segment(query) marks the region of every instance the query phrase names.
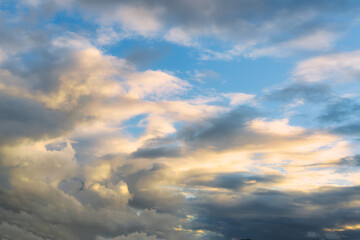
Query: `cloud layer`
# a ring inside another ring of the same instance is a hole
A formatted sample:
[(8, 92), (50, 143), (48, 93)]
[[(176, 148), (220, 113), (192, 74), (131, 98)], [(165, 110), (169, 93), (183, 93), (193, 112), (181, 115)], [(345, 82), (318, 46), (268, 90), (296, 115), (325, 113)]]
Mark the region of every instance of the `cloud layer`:
[[(346, 44), (347, 34), (359, 25), (356, 16), (360, 6), (356, 1), (274, 1), (252, 0), (150, 1), (21, 0), (0, 2), (0, 239), (138, 240), (183, 239), (323, 240), (356, 239), (360, 237), (359, 152), (358, 148), (359, 120), (359, 50), (351, 44), (345, 50), (336, 43)], [(288, 74), (282, 80), (264, 73), (259, 81), (268, 84), (265, 89), (246, 91), (253, 83), (247, 77), (252, 71), (262, 73), (269, 61), (291, 61), (291, 67), (279, 69)], [(240, 73), (234, 67), (260, 61), (256, 69), (247, 69)]]

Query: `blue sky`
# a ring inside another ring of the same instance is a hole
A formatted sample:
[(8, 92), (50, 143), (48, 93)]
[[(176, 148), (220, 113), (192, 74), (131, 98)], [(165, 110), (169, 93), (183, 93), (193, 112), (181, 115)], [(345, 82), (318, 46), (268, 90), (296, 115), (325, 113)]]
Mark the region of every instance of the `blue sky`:
[(360, 238), (359, 195), (360, 159), (359, 144), (360, 122), (360, 33), (359, 2), (354, 0), (289, 0), (285, 1), (269, 0), (102, 0), (3, 0), (0, 6), (0, 239), (136, 240), (234, 239), (271, 240), (354, 240)]

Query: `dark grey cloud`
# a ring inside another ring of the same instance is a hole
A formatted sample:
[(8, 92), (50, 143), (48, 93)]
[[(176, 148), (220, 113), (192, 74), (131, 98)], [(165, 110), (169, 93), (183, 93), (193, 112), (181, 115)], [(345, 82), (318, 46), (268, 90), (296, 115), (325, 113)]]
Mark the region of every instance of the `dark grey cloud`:
[(152, 66), (154, 64), (160, 59), (165, 56), (166, 52), (167, 54), (169, 50), (165, 46), (163, 47), (149, 47), (147, 48), (135, 47), (127, 51), (127, 52), (124, 58), (130, 62), (141, 68), (148, 68)]
[(0, 144), (9, 144), (18, 139), (36, 139), (48, 137), (55, 137), (71, 129), (75, 123), (72, 116), (52, 109), (47, 108), (42, 104), (31, 99), (14, 96), (5, 93), (1, 90), (0, 95)]
[[(60, 240), (67, 239), (76, 240), (95, 239), (100, 236), (111, 238), (122, 235), (131, 235), (131, 233), (142, 232), (165, 239), (187, 239), (186, 234), (175, 232), (172, 228), (180, 224), (177, 217), (171, 215), (166, 213), (161, 213), (151, 210), (144, 209), (136, 211), (132, 208), (126, 207), (119, 207), (115, 202), (122, 199), (115, 199), (112, 203), (108, 202), (104, 205), (106, 199), (97, 193), (88, 189), (83, 189), (74, 195), (82, 201), (81, 203), (74, 197), (63, 192), (63, 190), (69, 194), (73, 194), (72, 189), (75, 186), (64, 186), (67, 185), (76, 185), (79, 180), (67, 180), (60, 184), (61, 190), (52, 187), (41, 183), (36, 186), (32, 184), (25, 186), (4, 190), (0, 190), (0, 225), (0, 239), (19, 239), (20, 233), (32, 233), (39, 239), (49, 239)], [(82, 196), (88, 199), (82, 199), (78, 195), (83, 192), (92, 193)]]
[(35, 24), (28, 24), (28, 22), (24, 19), (25, 11), (15, 17), (10, 11), (5, 11), (0, 7), (0, 49), (6, 53), (6, 55), (15, 55), (19, 53), (28, 51), (32, 48), (36, 48), (49, 41), (49, 37), (44, 31), (39, 29)]
[(65, 193), (70, 195), (74, 195), (84, 189), (84, 181), (80, 179), (76, 178), (72, 178), (74, 179), (70, 179), (62, 180), (58, 185), (58, 189), (62, 190)]
[[(250, 136), (246, 136), (246, 141), (244, 132), (248, 122), (258, 116), (260, 114), (253, 108), (245, 106), (241, 106), (236, 109), (230, 112), (211, 119), (206, 119), (206, 121), (200, 122), (196, 124), (186, 126), (178, 132), (177, 138), (187, 143), (189, 147), (204, 146), (219, 148), (219, 149), (231, 147), (235, 145), (241, 145), (241, 142), (249, 141)], [(244, 136), (244, 139), (241, 137)]]
[(185, 197), (179, 194), (172, 194), (173, 190), (154, 186), (163, 183), (173, 182), (174, 180), (171, 169), (161, 164), (154, 164), (152, 168), (148, 170), (140, 170), (123, 178), (128, 185), (129, 192), (134, 195), (133, 196), (129, 203), (130, 206), (140, 209), (154, 209), (160, 212), (165, 212), (177, 214), (181, 215), (185, 213), (182, 211), (182, 207), (185, 203)]
[(340, 159), (338, 163), (339, 165), (343, 165), (347, 166), (347, 165), (360, 167), (360, 155), (356, 155), (348, 157), (347, 157)]
[[(93, 22), (94, 17), (101, 26), (101, 20), (107, 19), (105, 26), (109, 26), (109, 19), (115, 26), (120, 22), (116, 12), (119, 7), (128, 6), (146, 10), (150, 15), (154, 15), (163, 25), (155, 35), (166, 39), (166, 35), (170, 29), (179, 29), (187, 35), (196, 39), (213, 38), (232, 42), (232, 45), (242, 43), (246, 44), (256, 42), (260, 48), (283, 43), (303, 37), (311, 36), (319, 31), (340, 32), (350, 28), (359, 8), (359, 3), (353, 0), (335, 1), (312, 1), (308, 0), (299, 2), (295, 0), (284, 1), (272, 0), (228, 0), (224, 1), (210, 0), (190, 1), (186, 0), (180, 1), (153, 0), (149, 1), (141, 0), (132, 1), (128, 0), (108, 0), (104, 1), (86, 0), (74, 0), (71, 6), (53, 0), (40, 2), (36, 7), (30, 8), (30, 12), (34, 12), (36, 16), (48, 17), (56, 15), (52, 13), (66, 10), (70, 13), (78, 12), (87, 21)], [(154, 54), (140, 53), (129, 57), (141, 64), (146, 63), (148, 56), (153, 59)], [(132, 25), (131, 20), (122, 23), (125, 29)], [(347, 21), (337, 22), (339, 16), (346, 16)], [(313, 49), (312, 45), (304, 49)], [(207, 44), (210, 49), (212, 44)]]
[[(235, 173), (200, 173), (192, 175), (186, 175), (186, 176), (182, 183), (189, 187), (200, 187), (202, 186), (216, 188), (221, 188), (233, 190), (241, 190), (243, 187), (256, 185), (258, 183), (273, 183), (278, 182), (281, 178), (281, 176), (275, 175), (258, 175), (253, 173), (245, 172), (239, 172)], [(209, 178), (213, 180), (203, 180)]]
[(149, 235), (145, 233), (142, 233), (137, 232), (129, 234), (126, 235), (118, 236), (114, 238), (108, 239), (110, 238), (104, 238), (100, 237), (99, 239), (96, 240), (160, 240), (162, 239), (158, 238), (154, 235)]
[(333, 133), (340, 134), (349, 135), (358, 136), (360, 133), (360, 123), (358, 122), (351, 122), (353, 123), (345, 124), (341, 125), (336, 127), (331, 130)]
[(290, 102), (295, 100), (302, 99), (314, 103), (321, 103), (328, 100), (332, 98), (333, 96), (330, 86), (323, 84), (296, 83), (291, 83), (279, 89), (273, 90), (268, 93), (265, 97), (265, 100), (277, 101), (286, 102)]
[(280, 146), (292, 142), (296, 142), (300, 138), (306, 138), (313, 134), (311, 131), (304, 131), (297, 134), (284, 135), (268, 132), (258, 131), (251, 126), (252, 120), (261, 117), (266, 117), (267, 115), (257, 110), (256, 108), (247, 106), (240, 106), (237, 108), (213, 117), (185, 124), (174, 134), (168, 136), (163, 138), (159, 138), (149, 139), (145, 145), (130, 154), (130, 158), (143, 158), (154, 159), (162, 157), (168, 157), (185, 156), (199, 149), (210, 149), (216, 151), (221, 151), (234, 148), (253, 149), (269, 148), (271, 146)]
[[(0, 192), (4, 189), (9, 189), (11, 187), (10, 178), (9, 174), (12, 169), (11, 167), (8, 167), (0, 165)], [(0, 160), (2, 158), (1, 154), (0, 156)]]
[(3, 67), (11, 72), (15, 76), (26, 79), (23, 83), (26, 87), (34, 91), (48, 92), (52, 92), (56, 90), (60, 86), (59, 75), (62, 71), (60, 64), (62, 59), (61, 58), (65, 55), (64, 52), (51, 53), (44, 49), (38, 49), (31, 52), (29, 57), (29, 53), (19, 54), (20, 56), (11, 60), (9, 60), (3, 64)]
[[(243, 173), (219, 173), (211, 175), (212, 180), (207, 181), (200, 179), (207, 174), (181, 176), (165, 165), (155, 164), (151, 167), (145, 168), (163, 157), (170, 158), (177, 157), (202, 147), (221, 151), (229, 148), (254, 145), (261, 146), (265, 143), (279, 141), (279, 136), (254, 132), (247, 123), (261, 115), (253, 108), (243, 106), (231, 112), (185, 126), (175, 135), (149, 142), (128, 156), (105, 156), (100, 160), (89, 148), (98, 147), (99, 141), (79, 138), (79, 143), (73, 145), (78, 159), (85, 158), (102, 161), (112, 160), (118, 164), (125, 159), (130, 163), (111, 170), (112, 178), (88, 186), (83, 175), (50, 184), (48, 178), (42, 181), (37, 178), (35, 169), (31, 178), (22, 177), (19, 169), (2, 165), (4, 156), (0, 155), (0, 239), (19, 239), (25, 235), (30, 239), (96, 239), (99, 235), (105, 238), (134, 239), (140, 238), (161, 239), (193, 239), (189, 232), (174, 231), (174, 227), (180, 226), (188, 213), (194, 215), (196, 219), (184, 227), (207, 230), (215, 235), (206, 235), (203, 239), (256, 239), (261, 240), (306, 239), (310, 236), (319, 240), (335, 238), (356, 239), (360, 238), (359, 231), (345, 231), (338, 235), (324, 232), (325, 227), (331, 228), (360, 222), (359, 208), (348, 204), (353, 200), (360, 200), (359, 187), (341, 188), (324, 188), (310, 193), (260, 190), (257, 185), (271, 184), (283, 179), (279, 176)], [(305, 16), (309, 11), (319, 15), (323, 18), (348, 13), (359, 5), (358, 1), (279, 1), (249, 0), (151, 1), (79, 0), (77, 7), (91, 11), (96, 15), (109, 14), (119, 4), (143, 6), (150, 11), (160, 8), (160, 17), (168, 27), (182, 27), (195, 35), (214, 36), (213, 27), (221, 32), (215, 36), (226, 40), (247, 40), (265, 36), (264, 42), (280, 42), (313, 32), (319, 29), (330, 28), (331, 21), (322, 21), (317, 17), (298, 21), (297, 16)], [(46, 33), (11, 25), (4, 28), (2, 24), (8, 16), (2, 15), (0, 20), (0, 47), (11, 50), (17, 58), (4, 61), (2, 66), (15, 76), (22, 79), (21, 86), (32, 93), (46, 94), (56, 91), (60, 85), (59, 73), (72, 67), (75, 63), (67, 51), (50, 49)], [(14, 143), (18, 140), (29, 139), (33, 140), (57, 137), (73, 128), (80, 116), (72, 112), (50, 109), (38, 101), (22, 96), (16, 96), (0, 91), (0, 144)], [(282, 101), (301, 99), (316, 103), (329, 100), (332, 96), (329, 87), (322, 85), (292, 84), (268, 94), (267, 99)], [(329, 105), (322, 117), (327, 121), (340, 122), (358, 110), (358, 106), (345, 101)], [(138, 65), (144, 65), (160, 56), (156, 50), (150, 49), (131, 52), (127, 59)], [(30, 11), (51, 12), (57, 11), (55, 1), (46, 1)], [(339, 126), (333, 131), (348, 134), (356, 134), (360, 132), (359, 124)], [(55, 154), (65, 149), (67, 143), (46, 144), (45, 149)], [(359, 165), (359, 156), (340, 160), (339, 165)], [(187, 200), (180, 192), (184, 187), (196, 192), (195, 198)], [(129, 196), (118, 196), (120, 181), (127, 183)], [(216, 191), (201, 192), (201, 186), (216, 188), (223, 193), (219, 196)], [(264, 33), (264, 27), (278, 22), (276, 29)], [(79, 105), (91, 100), (92, 96), (84, 96), (79, 101)], [(247, 193), (240, 191), (249, 185), (253, 191)], [(283, 143), (298, 137), (289, 138), (283, 137)], [(23, 161), (25, 167), (29, 162)]]
[[(5, 79), (4, 82), (10, 86), (17, 84), (17, 87), (25, 88), (36, 94), (50, 94), (58, 91), (62, 82), (61, 78), (64, 73), (71, 71), (78, 71), (78, 77), (85, 79), (86, 77), (86, 73), (81, 73), (81, 69), (76, 69), (79, 65), (75, 51), (69, 47), (56, 47), (48, 42), (41, 42), (42, 46), (31, 49), (31, 51), (26, 51), (17, 54), (17, 57), (7, 59), (3, 64), (3, 68), (11, 72), (13, 77), (9, 80)], [(17, 82), (12, 82), (15, 78)]]
[(129, 156), (132, 158), (148, 158), (153, 159), (163, 157), (177, 157), (181, 155), (181, 150), (177, 147), (169, 146), (171, 147), (165, 146), (161, 147), (149, 148), (140, 148), (138, 149)]
[(45, 146), (46, 150), (51, 151), (60, 151), (64, 149), (67, 145), (67, 143), (65, 142), (60, 142), (58, 143), (54, 143), (48, 144)]
[[(202, 34), (209, 35), (216, 34), (211, 30), (215, 28), (223, 34), (214, 37), (236, 40), (240, 40), (253, 39), (262, 36), (262, 39), (273, 41), (277, 41), (308, 33), (320, 28), (329, 28), (329, 21), (336, 25), (336, 21), (332, 21), (331, 18), (326, 18), (327, 22), (323, 20), (325, 16), (332, 17), (338, 14), (349, 14), (360, 5), (355, 1), (350, 0), (344, 1), (298, 1), (292, 0), (288, 1), (244, 0), (239, 1), (235, 0), (219, 1), (214, 0), (188, 1), (178, 1), (174, 0), (170, 1), (163, 0), (157, 1), (145, 1), (141, 0), (133, 1), (129, 1), (125, 0), (121, 1), (112, 0), (102, 1), (96, 1), (78, 0), (79, 5), (91, 11), (95, 14), (100, 12), (109, 13), (115, 8), (120, 5), (125, 5), (140, 6), (151, 11), (158, 9), (162, 10), (160, 16), (161, 20), (169, 26), (181, 27), (190, 32), (201, 32)], [(266, 25), (275, 21), (278, 26), (270, 31), (266, 30)], [(311, 13), (316, 16), (306, 18)]]
[[(309, 193), (297, 192), (285, 192), (264, 190), (249, 194), (240, 196), (235, 200), (230, 200), (229, 202), (219, 201), (220, 202), (210, 200), (211, 198), (216, 199), (215, 195), (210, 195), (203, 199), (193, 200), (193, 211), (197, 213), (197, 219), (193, 225), (199, 228), (212, 230), (221, 233), (224, 237), (219, 239), (239, 239), (244, 238), (266, 240), (264, 239), (279, 240), (288, 239), (301, 240), (310, 239), (308, 235), (313, 235), (315, 239), (331, 239), (329, 232), (324, 231), (325, 228), (338, 228), (344, 225), (357, 223), (360, 219), (356, 212), (360, 209), (357, 207), (352, 207), (347, 204), (354, 200), (358, 200), (360, 197), (359, 187), (341, 187), (337, 188), (329, 188), (319, 189)], [(360, 231), (346, 231), (339, 233), (332, 233), (333, 235), (340, 236), (339, 239), (355, 239), (360, 237)]]
[(327, 105), (323, 113), (318, 118), (320, 121), (325, 122), (330, 122), (343, 123), (348, 121), (354, 118), (354, 116), (357, 117), (360, 110), (360, 104), (355, 101), (351, 99), (342, 98), (342, 99), (337, 100), (334, 102)]
[(314, 171), (325, 168), (330, 169), (338, 173), (345, 173), (356, 172), (359, 170), (360, 164), (360, 155), (352, 155), (354, 156), (350, 156), (344, 157), (338, 160), (333, 162), (321, 163), (312, 164), (308, 165), (304, 165), (305, 167), (309, 167), (311, 171)]

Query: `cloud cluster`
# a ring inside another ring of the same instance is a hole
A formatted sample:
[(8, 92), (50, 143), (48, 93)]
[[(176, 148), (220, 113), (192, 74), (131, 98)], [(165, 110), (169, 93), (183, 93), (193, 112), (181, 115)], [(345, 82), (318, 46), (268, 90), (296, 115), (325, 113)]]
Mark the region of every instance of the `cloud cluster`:
[[(105, 46), (126, 39), (136, 41), (166, 41), (199, 50), (203, 60), (213, 58), (229, 60), (236, 56), (258, 57), (262, 56), (285, 57), (302, 50), (311, 51), (328, 51), (341, 34), (336, 19), (345, 15), (344, 22), (349, 23), (358, 5), (357, 1), (293, 1), (233, 0), (169, 1), (21, 0), (14, 3), (0, 3), (5, 9), (0, 11), (0, 239), (138, 240), (223, 239), (318, 240), (357, 239), (360, 235), (359, 156), (357, 136), (360, 131), (358, 113), (360, 108), (357, 96), (339, 88), (358, 79), (358, 50), (313, 57), (298, 62), (290, 73), (288, 81), (259, 93), (251, 94), (233, 89), (223, 92), (219, 89), (198, 89), (198, 83), (221, 75), (211, 70), (196, 72), (197, 83), (193, 83), (180, 72), (161, 69), (146, 69), (146, 62), (157, 55), (156, 51), (131, 53), (122, 57), (110, 54)], [(83, 25), (64, 27), (59, 21), (61, 13), (78, 19)], [(223, 43), (230, 50), (218, 49)]]
[[(296, 0), (283, 2), (258, 0), (254, 1), (246, 0), (239, 1), (229, 0), (221, 2), (214, 0), (202, 0), (197, 2), (189, 1), (164, 1), (131, 1), (125, 0), (119, 1), (109, 0), (100, 2), (96, 1), (78, 0), (58, 1), (54, 0), (48, 1), (31, 1), (23, 0), (21, 5), (46, 12), (66, 10), (67, 11), (77, 11), (85, 15), (87, 19), (92, 19), (100, 26), (97, 39), (99, 44), (112, 44), (122, 39), (137, 36), (155, 39), (160, 39), (177, 44), (200, 48), (200, 59), (231, 59), (238, 56), (243, 56), (253, 58), (264, 56), (272, 56), (283, 57), (304, 51), (309, 52), (322, 52), (333, 48), (334, 43), (341, 34), (339, 23), (336, 21), (336, 17), (342, 17), (346, 20), (346, 27), (350, 28), (355, 21), (356, 9), (360, 6), (354, 1), (307, 1), (300, 3)], [(220, 49), (212, 46), (212, 39), (222, 42), (226, 42), (229, 47)], [(349, 19), (344, 17), (353, 16)]]

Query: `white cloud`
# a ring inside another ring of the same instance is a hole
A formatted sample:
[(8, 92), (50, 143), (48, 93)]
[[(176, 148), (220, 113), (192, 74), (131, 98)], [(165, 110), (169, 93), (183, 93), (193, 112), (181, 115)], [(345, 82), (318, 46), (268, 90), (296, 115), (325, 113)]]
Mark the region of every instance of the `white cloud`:
[(313, 51), (323, 51), (330, 50), (333, 46), (333, 44), (338, 37), (337, 33), (322, 30), (318, 30), (318, 31), (296, 38), (291, 39), (287, 41), (272, 45), (268, 47), (256, 47), (256, 46), (252, 49), (250, 49), (248, 53), (244, 53), (246, 57), (255, 58), (266, 56), (273, 57), (287, 57), (299, 52), (308, 51), (308, 52)]
[(252, 101), (255, 97), (256, 96), (252, 94), (238, 93), (227, 93), (225, 94), (221, 94), (225, 97), (229, 99), (230, 99), (230, 105), (237, 105), (252, 102)]
[(357, 51), (340, 53), (334, 54), (315, 57), (301, 62), (297, 65), (292, 74), (293, 79), (299, 81), (314, 82), (327, 81), (340, 82), (344, 82), (352, 80), (357, 80), (360, 76), (360, 52), (358, 49)]
[(262, 119), (255, 119), (250, 123), (250, 127), (256, 131), (260, 131), (259, 132), (272, 134), (284, 136), (293, 135), (297, 135), (305, 132), (305, 129), (300, 127), (294, 126), (290, 126), (289, 124), (289, 120), (287, 119), (276, 120), (266, 121)]
[(108, 45), (113, 44), (120, 41), (128, 36), (128, 34), (119, 32), (120, 31), (115, 31), (112, 27), (106, 26), (101, 26), (97, 31), (97, 37), (96, 42), (100, 45)]
[(139, 73), (135, 73), (131, 74), (127, 77), (126, 76), (127, 81), (126, 83), (129, 87), (128, 93), (132, 96), (142, 98), (150, 97), (161, 98), (168, 97), (183, 91), (190, 85), (188, 83), (168, 73), (160, 71), (147, 70), (147, 71)]
[(125, 31), (135, 32), (141, 35), (147, 36), (151, 36), (161, 30), (162, 26), (162, 22), (158, 19), (158, 15), (162, 12), (162, 8), (148, 9), (142, 6), (136, 5), (135, 6), (129, 5), (125, 5), (119, 7), (115, 12), (113, 16), (103, 16), (107, 19), (112, 20), (111, 18), (115, 18), (121, 24)]
[(181, 28), (177, 27), (173, 28), (171, 28), (165, 35), (164, 37), (167, 41), (175, 43), (186, 46), (197, 46), (197, 45), (196, 41), (195, 43), (192, 36)]
[(92, 45), (89, 40), (80, 35), (79, 35), (75, 33), (69, 32), (52, 40), (52, 45), (57, 48), (72, 49), (77, 50), (90, 48), (93, 46)]

